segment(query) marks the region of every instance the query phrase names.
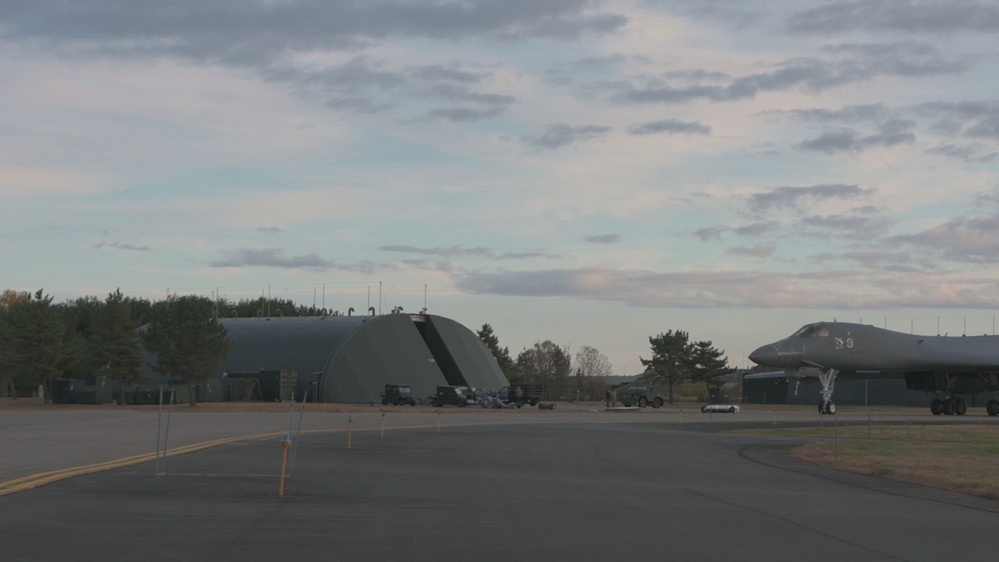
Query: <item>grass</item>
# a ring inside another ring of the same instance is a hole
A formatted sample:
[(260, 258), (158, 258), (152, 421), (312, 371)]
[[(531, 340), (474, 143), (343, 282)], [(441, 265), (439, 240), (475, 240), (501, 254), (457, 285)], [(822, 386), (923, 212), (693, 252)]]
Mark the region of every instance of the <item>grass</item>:
[(821, 466), (895, 480), (917, 483), (999, 501), (999, 426), (928, 426), (828, 427), (736, 431), (743, 434), (812, 438), (818, 441), (793, 449), (792, 453), (795, 457)]

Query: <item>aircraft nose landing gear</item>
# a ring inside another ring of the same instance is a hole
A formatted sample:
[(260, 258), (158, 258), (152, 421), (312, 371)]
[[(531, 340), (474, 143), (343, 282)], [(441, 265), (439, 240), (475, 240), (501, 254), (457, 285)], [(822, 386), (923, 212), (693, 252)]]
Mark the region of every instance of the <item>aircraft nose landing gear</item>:
[(834, 391), (835, 381), (838, 371), (831, 369), (820, 370), (819, 375), (820, 384), (822, 385), (821, 395), (822, 399), (818, 406), (819, 413), (823, 415), (832, 415), (836, 413), (836, 406), (832, 399)]

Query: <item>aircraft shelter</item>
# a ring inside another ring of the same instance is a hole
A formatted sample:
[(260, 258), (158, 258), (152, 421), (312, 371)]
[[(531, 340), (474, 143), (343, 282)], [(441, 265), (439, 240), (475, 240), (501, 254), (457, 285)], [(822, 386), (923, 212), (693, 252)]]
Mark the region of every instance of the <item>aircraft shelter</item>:
[(496, 390), (509, 384), (494, 357), (473, 331), (450, 319), (437, 315), (395, 313), (386, 315), (358, 316), (269, 317), (220, 319), (233, 345), (221, 368), (225, 377), (263, 371), (295, 373), (295, 399), (300, 401), (307, 392), (311, 401), (358, 403), (378, 402), (386, 384), (409, 385), (417, 397), (433, 395), (438, 385), (459, 385)]

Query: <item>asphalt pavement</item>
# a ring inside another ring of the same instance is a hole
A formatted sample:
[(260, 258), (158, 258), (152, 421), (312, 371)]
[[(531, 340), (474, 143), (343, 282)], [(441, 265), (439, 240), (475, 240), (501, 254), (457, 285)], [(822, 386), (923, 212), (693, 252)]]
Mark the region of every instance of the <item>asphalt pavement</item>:
[[(278, 436), (231, 442), (168, 460), (164, 474), (157, 475), (154, 463), (145, 462), (63, 480), (0, 497), (0, 527), (6, 536), (0, 557), (4, 561), (208, 560), (226, 562), (285, 559), (314, 560), (617, 560), (634, 557), (673, 560), (821, 561), (991, 559), (995, 550), (991, 536), (999, 521), (999, 504), (954, 493), (812, 467), (785, 454), (798, 441), (726, 435), (718, 430), (748, 423), (767, 423), (768, 413), (707, 418), (697, 412), (679, 420), (676, 412), (617, 414), (580, 411), (560, 415), (489, 413), (474, 415), (392, 414), (381, 437), (381, 414), (304, 418), (284, 496), (278, 496), (282, 449)], [(230, 415), (232, 427), (200, 435), (210, 439), (243, 428), (246, 434), (296, 429), (289, 415)], [(123, 444), (104, 456), (133, 452)], [(110, 424), (96, 439), (115, 433)], [(0, 424), (0, 437), (10, 427)]]

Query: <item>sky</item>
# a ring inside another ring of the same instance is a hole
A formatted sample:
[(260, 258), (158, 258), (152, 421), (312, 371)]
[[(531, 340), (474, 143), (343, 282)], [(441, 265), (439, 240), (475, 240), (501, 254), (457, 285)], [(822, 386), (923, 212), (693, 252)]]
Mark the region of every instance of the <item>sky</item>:
[(994, 333), (999, 292), (999, 2), (972, 0), (757, 1), (719, 0), (235, 0), (111, 1), (0, 0), (0, 288), (45, 291), (59, 301), (114, 291), (158, 300), (170, 294), (217, 294), (233, 300), (269, 295), (341, 311), (429, 310), (477, 329), (487, 322), (512, 354), (547, 339), (575, 352), (592, 346), (610, 358), (616, 375), (633, 374), (650, 355), (649, 336), (684, 329), (693, 340), (711, 340), (739, 368), (753, 349), (818, 320), (859, 321), (901, 331), (927, 334)]

